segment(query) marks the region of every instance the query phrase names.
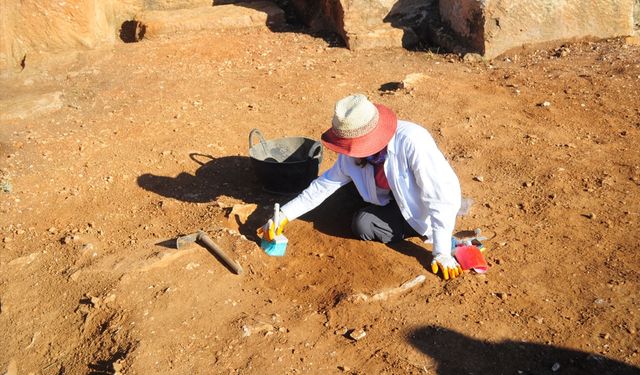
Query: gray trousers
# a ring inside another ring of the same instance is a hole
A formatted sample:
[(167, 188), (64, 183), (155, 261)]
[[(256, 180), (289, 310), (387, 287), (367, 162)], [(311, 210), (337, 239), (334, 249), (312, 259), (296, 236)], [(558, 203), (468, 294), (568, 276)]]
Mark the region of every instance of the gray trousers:
[(352, 230), (355, 235), (363, 240), (370, 241), (378, 241), (384, 243), (388, 243), (398, 241), (408, 237), (418, 236), (418, 233), (407, 223), (399, 209), (396, 202), (392, 200), (390, 203), (385, 206), (370, 205), (361, 209), (354, 214), (352, 222)]

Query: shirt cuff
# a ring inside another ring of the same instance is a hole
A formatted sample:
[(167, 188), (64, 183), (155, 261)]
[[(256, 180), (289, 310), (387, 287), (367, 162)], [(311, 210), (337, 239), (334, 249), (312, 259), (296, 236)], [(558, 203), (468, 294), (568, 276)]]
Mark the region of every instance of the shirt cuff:
[(433, 230), (433, 257), (440, 255), (445, 255), (452, 256), (451, 241), (452, 235), (452, 231), (449, 231), (442, 229), (438, 230)]

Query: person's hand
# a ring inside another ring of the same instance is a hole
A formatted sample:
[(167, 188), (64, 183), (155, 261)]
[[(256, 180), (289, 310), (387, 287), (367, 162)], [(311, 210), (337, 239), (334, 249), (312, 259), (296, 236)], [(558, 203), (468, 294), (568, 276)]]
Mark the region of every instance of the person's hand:
[(438, 254), (433, 260), (431, 264), (433, 274), (437, 274), (439, 270), (442, 270), (442, 273), (445, 280), (452, 279), (462, 274), (462, 268), (458, 263), (453, 256), (445, 254)]
[(264, 239), (268, 241), (273, 241), (277, 236), (282, 234), (284, 230), (284, 226), (289, 222), (287, 218), (281, 210), (278, 215), (276, 215), (260, 228), (258, 230), (258, 235)]

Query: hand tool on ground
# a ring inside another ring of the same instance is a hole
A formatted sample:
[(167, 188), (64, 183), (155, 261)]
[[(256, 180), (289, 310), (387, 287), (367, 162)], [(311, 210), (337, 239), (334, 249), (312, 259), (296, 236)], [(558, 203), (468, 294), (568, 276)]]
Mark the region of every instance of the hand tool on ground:
[(176, 240), (176, 248), (180, 249), (189, 244), (196, 242), (202, 245), (212, 252), (216, 256), (230, 269), (235, 273), (239, 275), (243, 273), (243, 270), (241, 266), (230, 258), (227, 255), (217, 244), (213, 242), (207, 234), (200, 230), (197, 232), (192, 234), (179, 237)]

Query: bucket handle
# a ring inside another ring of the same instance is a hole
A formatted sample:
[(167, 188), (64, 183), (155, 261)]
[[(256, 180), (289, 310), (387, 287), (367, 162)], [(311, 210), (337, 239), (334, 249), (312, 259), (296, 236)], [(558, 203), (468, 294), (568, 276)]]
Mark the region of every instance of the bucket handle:
[(320, 163), (322, 161), (323, 151), (323, 149), (321, 143), (317, 142), (310, 148), (308, 155), (309, 159), (319, 159)]
[(268, 154), (266, 147), (266, 142), (261, 132), (256, 128), (255, 128), (250, 131), (249, 138), (249, 148), (250, 150), (253, 146), (253, 139), (254, 135), (257, 135), (262, 146), (265, 155), (269, 155)]

